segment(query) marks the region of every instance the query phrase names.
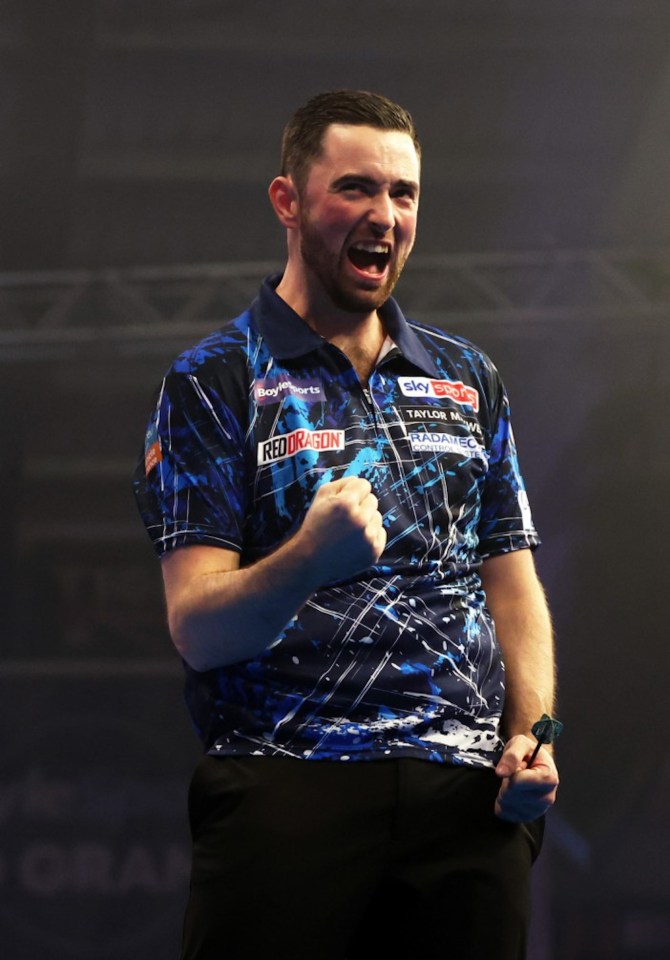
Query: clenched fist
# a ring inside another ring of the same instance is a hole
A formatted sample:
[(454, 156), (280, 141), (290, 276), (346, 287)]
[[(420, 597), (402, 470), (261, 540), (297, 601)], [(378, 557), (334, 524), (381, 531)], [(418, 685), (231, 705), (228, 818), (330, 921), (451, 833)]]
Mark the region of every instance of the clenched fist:
[(368, 481), (358, 477), (347, 477), (339, 480), (323, 484), (317, 491), (296, 538), (311, 555), (319, 573), (321, 582), (348, 579), (377, 561), (381, 555), (386, 543), (386, 536), (378, 506), (378, 501)]

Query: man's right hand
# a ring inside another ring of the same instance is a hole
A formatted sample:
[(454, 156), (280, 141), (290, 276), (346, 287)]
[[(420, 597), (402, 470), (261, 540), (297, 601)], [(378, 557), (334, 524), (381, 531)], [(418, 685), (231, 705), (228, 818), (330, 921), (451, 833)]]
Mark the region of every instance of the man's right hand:
[(323, 485), (318, 489), (295, 539), (312, 557), (322, 582), (345, 579), (349, 578), (377, 561), (381, 555), (386, 543), (386, 533), (378, 507), (378, 501), (368, 481), (358, 477), (346, 477)]

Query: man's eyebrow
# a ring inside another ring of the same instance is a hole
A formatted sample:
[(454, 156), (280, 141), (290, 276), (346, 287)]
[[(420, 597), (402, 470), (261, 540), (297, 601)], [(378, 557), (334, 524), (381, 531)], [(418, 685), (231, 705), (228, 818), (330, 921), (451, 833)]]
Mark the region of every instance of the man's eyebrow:
[(351, 172), (353, 173), (347, 173), (334, 180), (331, 185), (332, 188), (337, 188), (351, 181), (354, 181), (372, 186), (376, 185), (377, 182), (374, 178), (367, 175)]
[(408, 189), (413, 191), (417, 193), (419, 192), (419, 184), (417, 181), (402, 179), (394, 182), (394, 187), (400, 187)]
[[(373, 177), (363, 174), (352, 172), (341, 176), (332, 182), (331, 189), (337, 189), (349, 182), (353, 181), (373, 187), (376, 187), (380, 181)], [(392, 182), (392, 187), (395, 188), (399, 187), (411, 190), (418, 193), (419, 189), (419, 185), (416, 181), (404, 179), (400, 179)]]

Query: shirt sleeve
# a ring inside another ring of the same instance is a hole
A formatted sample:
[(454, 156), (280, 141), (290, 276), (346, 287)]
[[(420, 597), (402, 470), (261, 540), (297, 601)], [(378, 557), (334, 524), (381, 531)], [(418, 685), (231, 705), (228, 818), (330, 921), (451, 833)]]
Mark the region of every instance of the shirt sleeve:
[(141, 516), (158, 555), (187, 544), (205, 544), (241, 551), (247, 504), (244, 428), (239, 419), (212, 384), (200, 379), (182, 365), (180, 370), (172, 369), (159, 388), (155, 408), (148, 425), (143, 452), (135, 472), (134, 489)]
[(510, 416), (509, 402), (503, 386), (499, 383), (497, 394), (488, 469), (484, 484), (479, 527), (479, 553), (482, 558), (525, 548), (536, 548), (541, 542), (535, 528), (526, 491), (520, 470)]

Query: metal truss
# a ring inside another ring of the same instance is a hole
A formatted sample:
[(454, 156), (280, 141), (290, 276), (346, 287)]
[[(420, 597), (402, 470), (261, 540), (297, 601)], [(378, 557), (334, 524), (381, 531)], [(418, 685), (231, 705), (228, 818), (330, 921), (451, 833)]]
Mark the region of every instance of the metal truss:
[[(208, 332), (246, 307), (256, 294), (260, 278), (280, 267), (276, 262), (256, 261), (167, 267), (0, 274), (0, 361), (11, 362), (73, 356), (104, 344), (106, 350), (132, 356), (168, 351)], [(402, 278), (399, 297), (407, 314), (448, 330), (473, 320), (528, 326), (580, 323), (607, 319), (628, 326), (645, 321), (655, 327), (670, 317), (670, 248), (611, 248), (416, 256), (409, 263)]]

